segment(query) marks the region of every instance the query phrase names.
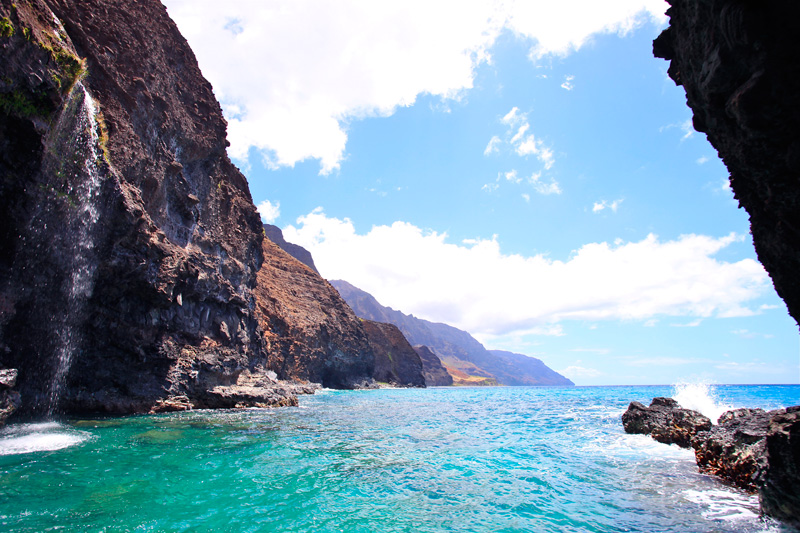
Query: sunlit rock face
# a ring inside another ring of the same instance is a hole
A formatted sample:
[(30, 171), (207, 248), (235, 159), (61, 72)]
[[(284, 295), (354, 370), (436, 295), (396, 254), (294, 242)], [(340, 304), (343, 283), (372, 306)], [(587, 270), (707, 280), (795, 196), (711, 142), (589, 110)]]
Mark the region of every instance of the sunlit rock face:
[(795, 320), (800, 321), (800, 217), (800, 69), (797, 38), (800, 33), (800, 3), (788, 1), (750, 2), (726, 0), (669, 0), (670, 25), (654, 42), (654, 55), (670, 61), (669, 76), (685, 89), (695, 129), (706, 134), (729, 170), (731, 186), (736, 197), (749, 214), (756, 251)]
[[(324, 329), (307, 329), (302, 337), (275, 333), (269, 306), (294, 290), (272, 282), (274, 299), (259, 307), (270, 291), (257, 290), (264, 259), (264, 232), (245, 179), (227, 156), (226, 123), (209, 84), (203, 77), (191, 50), (159, 1), (97, 0), (0, 0), (0, 301), (0, 369), (17, 369), (22, 402), (15, 416), (51, 416), (65, 411), (126, 413), (244, 405), (291, 405), (295, 394), (311, 391), (314, 387), (281, 385), (273, 377), (326, 382), (330, 386), (347, 386), (372, 377), (372, 354), (352, 312), (345, 327), (332, 318)], [(291, 333), (301, 330), (311, 318), (291, 308), (281, 319)], [(354, 329), (353, 344), (315, 337), (314, 333)], [(299, 363), (281, 359), (289, 353), (311, 353)], [(292, 258), (281, 256), (271, 262), (273, 274)], [(317, 313), (325, 314), (324, 304), (317, 304)]]

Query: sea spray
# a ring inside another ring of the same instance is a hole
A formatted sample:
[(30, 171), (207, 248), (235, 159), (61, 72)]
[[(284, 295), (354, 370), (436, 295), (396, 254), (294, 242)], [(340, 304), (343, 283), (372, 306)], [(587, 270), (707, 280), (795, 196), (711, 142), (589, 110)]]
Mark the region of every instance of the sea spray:
[(720, 416), (725, 412), (733, 408), (732, 406), (724, 404), (719, 401), (711, 384), (702, 382), (695, 382), (693, 383), (679, 383), (674, 386), (673, 398), (679, 403), (681, 407), (694, 410), (699, 412), (711, 419), (712, 423), (716, 423)]
[[(53, 243), (51, 254), (58, 257), (66, 272), (62, 290), (65, 306), (56, 312), (52, 324), (52, 333), (55, 338), (54, 368), (47, 393), (45, 410), (48, 417), (53, 415), (58, 405), (74, 354), (79, 350), (81, 339), (80, 330), (86, 303), (92, 294), (96, 267), (94, 254), (95, 242), (94, 236), (99, 216), (97, 199), (102, 181), (102, 151), (99, 145), (97, 110), (94, 102), (83, 84), (79, 80), (71, 90), (58, 121), (46, 140), (47, 156), (45, 170), (53, 199), (47, 209), (57, 213), (61, 224), (60, 239)], [(52, 219), (54, 213), (44, 213), (43, 220)]]

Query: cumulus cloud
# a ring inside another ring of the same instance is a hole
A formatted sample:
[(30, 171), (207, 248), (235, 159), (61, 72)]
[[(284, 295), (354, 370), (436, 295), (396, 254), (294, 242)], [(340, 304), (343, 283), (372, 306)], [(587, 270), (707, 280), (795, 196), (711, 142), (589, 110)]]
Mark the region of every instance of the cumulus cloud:
[(273, 203), (266, 199), (257, 205), (257, 209), (263, 222), (267, 224), (272, 224), (280, 217), (280, 202)]
[(598, 213), (608, 208), (613, 212), (616, 213), (619, 207), (623, 201), (623, 199), (618, 199), (610, 202), (603, 200), (594, 203), (592, 210), (594, 213)]
[(270, 166), (290, 166), (307, 159), (319, 159), (322, 174), (334, 172), (346, 155), (347, 123), (366, 117), (391, 115), (398, 107), (413, 105), (419, 95), (428, 94), (447, 100), (457, 99), (472, 87), (476, 66), (490, 60), (491, 47), (505, 29), (530, 42), (532, 60), (551, 54), (563, 55), (578, 49), (597, 33), (624, 33), (650, 20), (662, 25), (667, 4), (662, 0), (616, 0), (600, 3), (589, 0), (550, 2), (462, 0), (397, 0), (374, 2), (351, 0), (320, 2), (316, 0), (278, 0), (264, 3), (247, 0), (165, 0), (169, 13), (192, 46), (204, 74), (212, 84), (229, 122), (230, 155), (246, 163), (253, 150)]
[(498, 146), (502, 140), (496, 135), (491, 138), (486, 147), (484, 151), (484, 155), (487, 156), (498, 151)]
[(327, 217), (320, 208), (298, 219), (297, 224), (283, 229), (287, 239), (310, 249), (321, 272), (328, 279), (344, 279), (373, 294), (381, 303), (430, 320), (445, 322), (478, 335), (504, 335), (530, 331), (568, 320), (592, 321), (625, 319), (648, 320), (662, 315), (692, 319), (753, 314), (747, 305), (769, 289), (769, 280), (762, 266), (753, 259), (730, 262), (714, 258), (715, 254), (743, 238), (733, 234), (722, 237), (687, 235), (665, 243), (652, 234), (637, 242), (587, 243), (563, 261), (542, 255), (526, 256), (502, 253), (497, 237), (451, 243), (446, 233), (435, 233), (398, 220), (390, 226), (375, 226), (365, 234), (357, 233), (351, 220)]

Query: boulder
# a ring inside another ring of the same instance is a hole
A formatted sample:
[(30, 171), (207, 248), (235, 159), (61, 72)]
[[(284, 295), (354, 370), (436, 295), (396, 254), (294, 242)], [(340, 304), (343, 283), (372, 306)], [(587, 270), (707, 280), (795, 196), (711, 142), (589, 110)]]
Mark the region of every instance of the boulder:
[(7, 418), (17, 410), (20, 405), (20, 395), (15, 389), (18, 372), (16, 369), (0, 369), (0, 428), (4, 425)]
[(693, 438), (698, 432), (710, 430), (712, 424), (709, 418), (696, 411), (682, 408), (673, 398), (655, 397), (648, 408), (636, 401), (630, 403), (628, 410), (621, 416), (624, 428), (627, 433), (642, 434), (648, 434), (659, 442), (678, 445), (686, 448), (690, 447)]

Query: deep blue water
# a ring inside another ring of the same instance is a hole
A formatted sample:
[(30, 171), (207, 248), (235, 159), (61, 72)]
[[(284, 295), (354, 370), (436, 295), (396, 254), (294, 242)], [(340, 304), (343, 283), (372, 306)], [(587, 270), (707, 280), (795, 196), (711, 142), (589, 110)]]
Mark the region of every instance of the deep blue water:
[[(757, 499), (698, 472), (691, 451), (657, 443), (647, 437), (624, 435), (619, 418), (632, 399), (648, 403), (653, 396), (676, 394), (672, 387), (590, 387), (582, 388), (448, 388), (359, 391), (325, 391), (301, 399), (299, 407), (269, 410), (203, 411), (164, 415), (10, 426), (0, 434), (0, 531), (174, 531), (515, 532), (742, 532), (785, 531), (777, 523), (759, 519)], [(800, 386), (718, 386), (710, 399), (703, 388), (682, 391), (683, 404), (695, 401), (711, 409), (720, 405), (774, 408), (800, 403)]]

